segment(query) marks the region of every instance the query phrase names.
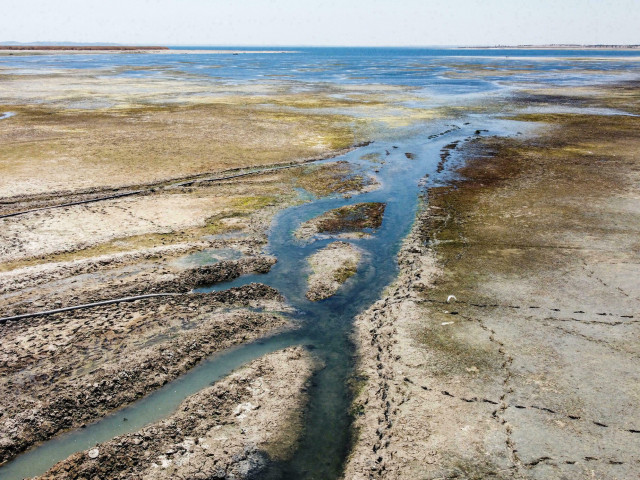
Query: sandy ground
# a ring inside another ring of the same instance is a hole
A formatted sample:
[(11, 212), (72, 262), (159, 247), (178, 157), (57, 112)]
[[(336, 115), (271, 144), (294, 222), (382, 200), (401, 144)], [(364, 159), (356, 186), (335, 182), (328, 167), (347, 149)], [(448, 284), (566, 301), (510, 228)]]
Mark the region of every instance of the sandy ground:
[(103, 243), (120, 237), (142, 235), (153, 233), (165, 233), (190, 227), (203, 226), (213, 210), (225, 208), (224, 200), (216, 198), (196, 197), (182, 194), (131, 198), (131, 197), (93, 204), (72, 206), (59, 209), (34, 212), (20, 218), (3, 220), (4, 226), (2, 235), (6, 240), (0, 248), (0, 262), (4, 262), (64, 251), (73, 251)]
[(305, 297), (312, 301), (318, 301), (331, 297), (337, 292), (341, 285), (357, 272), (357, 268), (362, 256), (361, 250), (351, 244), (344, 242), (334, 242), (309, 257), (308, 262), (312, 272), (308, 279), (308, 289)]
[(467, 478), (569, 479), (584, 478), (636, 479), (640, 470), (640, 362), (640, 289), (638, 235), (640, 229), (637, 118), (562, 115), (521, 119), (546, 121), (553, 127), (530, 140), (487, 139), (468, 146), (466, 154), (470, 159), (454, 188), (431, 189), (428, 203), (400, 254), (401, 275), (385, 296), (357, 319), (356, 342), (360, 353), (359, 376), (362, 380), (353, 407), (356, 416), (357, 442), (347, 464), (344, 479)]
[(286, 460), (294, 450), (303, 424), (302, 412), (306, 401), (306, 386), (316, 365), (308, 353), (298, 346), (276, 352), (254, 361), (213, 386), (186, 399), (172, 416), (137, 432), (125, 435), (74, 455), (52, 468), (42, 479), (103, 478), (121, 477), (151, 479), (188, 478), (198, 479), (221, 478), (238, 479), (259, 478), (269, 461)]

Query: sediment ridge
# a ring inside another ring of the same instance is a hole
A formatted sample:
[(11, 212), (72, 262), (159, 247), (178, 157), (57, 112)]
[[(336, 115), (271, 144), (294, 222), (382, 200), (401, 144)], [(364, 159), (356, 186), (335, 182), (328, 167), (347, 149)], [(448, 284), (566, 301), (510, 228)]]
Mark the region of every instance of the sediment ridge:
[(118, 437), (86, 451), (77, 453), (54, 467), (38, 479), (111, 478), (119, 477), (152, 479), (179, 478), (207, 479), (214, 478), (243, 479), (259, 478), (271, 462), (287, 460), (293, 452), (302, 429), (307, 386), (312, 373), (319, 366), (301, 346), (276, 352), (255, 360), (220, 382), (186, 399), (171, 417), (136, 432)]

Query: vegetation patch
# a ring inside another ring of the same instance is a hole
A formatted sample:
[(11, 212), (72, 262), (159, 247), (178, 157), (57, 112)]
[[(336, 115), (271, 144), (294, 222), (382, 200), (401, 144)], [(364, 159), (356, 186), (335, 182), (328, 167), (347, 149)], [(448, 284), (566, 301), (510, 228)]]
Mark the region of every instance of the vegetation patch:
[(364, 231), (367, 229), (376, 229), (381, 226), (386, 206), (386, 203), (373, 202), (368, 203), (360, 203), (353, 205), (341, 207), (333, 210), (325, 217), (318, 221), (318, 233), (324, 233), (334, 234), (338, 233)]
[(332, 243), (309, 257), (308, 261), (312, 271), (308, 281), (309, 287), (306, 295), (309, 300), (314, 301), (323, 300), (335, 294), (342, 284), (357, 273), (357, 268), (362, 256), (361, 250), (350, 244), (345, 242), (340, 241)]
[(342, 194), (360, 192), (376, 185), (375, 179), (357, 171), (352, 165), (345, 161), (339, 161), (319, 165), (309, 166), (299, 173), (294, 174), (294, 180), (296, 185), (317, 196), (321, 197), (339, 193)]
[(386, 204), (377, 202), (366, 202), (340, 207), (329, 211), (304, 223), (296, 230), (295, 235), (301, 239), (308, 239), (317, 234), (323, 234), (332, 235), (344, 238), (357, 237), (362, 237), (367, 235), (381, 226), (383, 220)]
[(357, 263), (352, 261), (345, 264), (345, 265), (336, 270), (333, 276), (334, 280), (341, 284), (347, 281), (351, 277), (357, 273)]
[(486, 286), (498, 280), (506, 282), (527, 272), (531, 274), (550, 275), (577, 254), (568, 239), (582, 238), (610, 228), (620, 229), (611, 217), (597, 212), (592, 206), (628, 188), (636, 162), (640, 118), (630, 116), (558, 114), (520, 114), (515, 119), (525, 122), (539, 122), (547, 126), (534, 138), (504, 138), (490, 137), (474, 140), (458, 147), (468, 162), (458, 170), (460, 178), (448, 187), (431, 188), (428, 192), (429, 210), (420, 225), (423, 241), (432, 246), (444, 273), (426, 294), (443, 299), (452, 294), (467, 301), (509, 304), (510, 298), (495, 298), (495, 292)]

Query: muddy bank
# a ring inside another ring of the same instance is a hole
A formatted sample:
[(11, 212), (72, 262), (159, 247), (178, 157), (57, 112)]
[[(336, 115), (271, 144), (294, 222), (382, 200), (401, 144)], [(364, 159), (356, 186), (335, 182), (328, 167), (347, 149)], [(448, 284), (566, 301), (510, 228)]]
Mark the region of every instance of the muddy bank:
[(282, 350), (258, 359), (212, 386), (186, 399), (172, 416), (137, 432), (118, 437), (84, 452), (79, 452), (54, 467), (40, 479), (93, 478), (192, 478), (197, 479), (220, 478), (238, 479), (259, 478), (270, 462), (286, 460), (294, 450), (302, 427), (307, 385), (313, 371), (318, 367), (307, 352), (299, 347)]
[(342, 284), (357, 272), (357, 268), (362, 256), (362, 252), (356, 247), (346, 242), (334, 242), (309, 257), (308, 262), (312, 272), (308, 280), (308, 289), (305, 297), (312, 301), (318, 301), (328, 298), (336, 293)]
[(52, 282), (70, 277), (83, 275), (120, 267), (133, 263), (151, 260), (159, 260), (165, 257), (171, 257), (211, 247), (211, 242), (195, 242), (193, 243), (183, 243), (146, 249), (142, 251), (137, 251), (103, 255), (91, 258), (47, 263), (17, 268), (4, 272), (0, 272), (0, 279), (3, 283), (0, 287), (0, 294), (4, 294), (18, 290), (26, 290), (44, 283)]
[[(27, 202), (31, 196), (53, 199), (50, 193), (75, 192), (92, 194), (102, 189), (113, 190), (138, 185), (152, 185), (174, 180), (214, 174), (236, 169), (280, 165), (331, 156), (364, 140), (355, 130), (356, 119), (346, 116), (305, 112), (274, 111), (268, 107), (255, 105), (245, 96), (224, 95), (226, 100), (220, 103), (221, 95), (208, 90), (206, 100), (201, 96), (197, 104), (191, 104), (181, 91), (190, 82), (176, 78), (176, 90), (166, 95), (157, 91), (147, 78), (142, 84), (130, 85), (141, 81), (120, 77), (112, 83), (103, 78), (88, 80), (90, 85), (75, 83), (73, 90), (60, 94), (68, 88), (69, 79), (38, 78), (38, 88), (43, 98), (8, 101), (17, 116), (0, 124), (0, 167), (7, 182), (0, 187), (0, 198), (11, 200), (22, 195)], [(33, 79), (14, 76), (1, 83), (0, 90), (10, 96), (28, 85)], [(102, 96), (108, 108), (91, 109), (91, 100)], [(47, 176), (34, 176), (33, 171), (41, 167), (47, 168)], [(72, 81), (83, 83), (86, 79), (77, 72)], [(78, 97), (85, 95), (83, 108), (77, 108)], [(167, 96), (187, 100), (173, 103)], [(123, 90), (111, 90), (119, 82)], [(124, 93), (129, 86), (133, 91)]]
[(235, 345), (253, 340), (292, 325), (279, 314), (252, 312), (241, 307), (263, 308), (271, 311), (286, 310), (281, 297), (274, 289), (256, 283), (246, 286), (212, 294), (196, 294), (176, 297), (148, 299), (8, 322), (0, 326), (4, 349), (0, 359), (0, 393), (6, 401), (0, 420), (0, 461), (5, 461), (37, 442), (47, 439), (59, 432), (94, 420), (155, 390), (191, 368), (204, 358)]
[(84, 278), (78, 282), (61, 282), (56, 285), (48, 285), (44, 288), (51, 291), (49, 295), (43, 296), (41, 291), (20, 292), (0, 301), (2, 308), (2, 317), (17, 315), (114, 299), (157, 293), (187, 293), (200, 286), (229, 281), (249, 273), (267, 273), (276, 261), (275, 257), (257, 256), (243, 258), (239, 260), (223, 261), (215, 264), (179, 270), (167, 266), (147, 271), (134, 270), (126, 274), (122, 270), (109, 277), (103, 275), (95, 279)]
[(589, 115), (519, 116), (522, 121), (545, 121), (550, 126), (531, 139), (491, 138), (469, 142), (462, 149), (468, 160), (453, 186), (430, 189), (427, 204), (399, 254), (401, 274), (383, 298), (357, 319), (355, 337), (360, 357), (354, 414), (357, 438), (343, 477), (350, 479), (369, 478), (635, 478), (640, 467), (639, 359), (640, 259), (637, 243), (640, 226), (638, 179), (638, 118)]
[(326, 234), (339, 238), (359, 238), (367, 236), (370, 231), (378, 228), (381, 226), (386, 205), (378, 202), (370, 202), (368, 203), (361, 203), (340, 207), (327, 212), (302, 224), (295, 232), (296, 237), (305, 240), (309, 239), (316, 235)]

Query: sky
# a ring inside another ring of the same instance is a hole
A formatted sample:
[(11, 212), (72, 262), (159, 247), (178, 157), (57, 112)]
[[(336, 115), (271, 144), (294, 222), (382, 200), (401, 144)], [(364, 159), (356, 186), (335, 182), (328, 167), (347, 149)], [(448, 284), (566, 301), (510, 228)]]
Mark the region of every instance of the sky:
[(450, 45), (509, 45), (565, 43), (588, 44), (640, 44), (640, 0), (193, 0), (0, 0), (0, 41), (38, 42), (42, 41), (99, 42), (144, 45), (220, 45), (417, 46)]

